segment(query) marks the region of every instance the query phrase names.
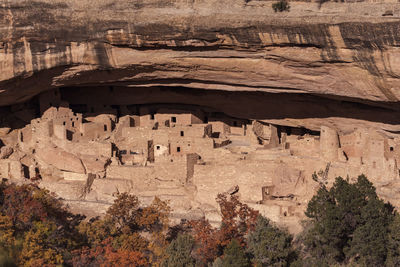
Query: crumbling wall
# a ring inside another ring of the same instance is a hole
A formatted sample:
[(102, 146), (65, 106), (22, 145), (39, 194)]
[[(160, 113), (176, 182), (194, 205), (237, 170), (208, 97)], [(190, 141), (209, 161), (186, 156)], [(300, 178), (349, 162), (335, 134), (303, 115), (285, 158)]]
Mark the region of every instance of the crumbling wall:
[(1, 161), (0, 159), (0, 178), (17, 179), (17, 180), (25, 178), (24, 177), (23, 168), (21, 163), (19, 161), (15, 160), (6, 159), (2, 159)]
[(115, 129), (114, 135), (117, 139), (122, 137), (122, 130), (123, 128), (138, 127), (140, 126), (140, 117), (138, 116), (133, 116), (127, 115), (122, 117), (120, 117)]
[(184, 110), (169, 108), (160, 108), (155, 110), (155, 121), (159, 123), (160, 125), (164, 125), (166, 121), (168, 121), (168, 125), (175, 126), (173, 125), (182, 126), (203, 123), (204, 119), (204, 113), (198, 110)]
[(31, 125), (27, 125), (27, 126), (20, 130), (18, 136), (19, 134), (19, 141), (20, 145), (22, 143), (29, 146), (33, 140), (32, 133), (32, 129)]
[(289, 148), (293, 155), (300, 156), (316, 156), (319, 154), (320, 150), (320, 143), (319, 139), (316, 138), (311, 136), (290, 136), (288, 137), (293, 137), (286, 140), (287, 148)]
[(211, 137), (212, 135), (212, 125), (210, 124), (196, 124), (198, 125), (184, 126), (178, 126), (166, 129), (166, 130), (169, 134), (169, 137), (172, 138), (186, 137), (193, 138), (198, 138)]
[(186, 183), (192, 184), (193, 180), (194, 170), (194, 166), (198, 161), (199, 157), (200, 156), (195, 153), (191, 153), (193, 154), (187, 154), (186, 157), (186, 169), (187, 173), (186, 178)]
[(40, 119), (36, 119), (31, 121), (32, 133), (32, 140), (35, 142), (46, 142), (53, 134), (53, 122), (51, 121), (41, 121)]
[(103, 125), (103, 132), (111, 133), (114, 130), (117, 119), (116, 115), (108, 114), (101, 114), (94, 117), (86, 117), (85, 119), (90, 122), (96, 123), (102, 125)]
[(230, 126), (224, 122), (218, 121), (209, 121), (208, 123), (212, 125), (212, 129), (213, 133), (218, 133), (218, 137), (226, 136), (226, 135), (231, 133), (230, 128)]
[(258, 138), (260, 138), (266, 141), (269, 141), (271, 138), (271, 128), (270, 124), (268, 124), (258, 121), (254, 121), (252, 125), (252, 130)]

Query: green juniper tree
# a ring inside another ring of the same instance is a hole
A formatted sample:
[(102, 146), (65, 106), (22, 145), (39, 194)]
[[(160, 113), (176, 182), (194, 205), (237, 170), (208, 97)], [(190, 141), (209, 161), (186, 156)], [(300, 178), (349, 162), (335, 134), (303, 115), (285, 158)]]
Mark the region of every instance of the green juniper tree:
[(253, 262), (258, 266), (288, 266), (296, 258), (296, 254), (291, 244), (293, 237), (288, 233), (271, 224), (269, 220), (259, 214), (255, 229), (249, 234), (247, 242), (248, 246), (248, 251), (254, 256)]
[(316, 195), (310, 200), (305, 215), (311, 219), (311, 227), (304, 235), (303, 240), (306, 250), (314, 259), (321, 260), (326, 264), (332, 264), (352, 262), (365, 266), (381, 266), (385, 263), (388, 252), (389, 241), (388, 230), (394, 217), (394, 210), (393, 206), (378, 198), (375, 187), (368, 180), (364, 175), (358, 176), (357, 183), (352, 184), (340, 177), (336, 178), (334, 185), (328, 190), (325, 186), (321, 186)]
[(244, 250), (243, 249), (240, 245), (240, 243), (235, 239), (233, 239), (224, 250), (224, 254), (222, 260), (222, 267), (250, 267), (249, 259), (247, 257)]
[(192, 250), (195, 244), (193, 237), (187, 234), (179, 234), (177, 238), (170, 243), (166, 250), (167, 257), (161, 266), (166, 267), (191, 267), (195, 266), (195, 262), (191, 255)]
[(396, 214), (394, 218), (389, 227), (388, 238), (388, 252), (386, 262), (386, 266), (394, 267), (395, 266), (400, 266), (400, 215)]

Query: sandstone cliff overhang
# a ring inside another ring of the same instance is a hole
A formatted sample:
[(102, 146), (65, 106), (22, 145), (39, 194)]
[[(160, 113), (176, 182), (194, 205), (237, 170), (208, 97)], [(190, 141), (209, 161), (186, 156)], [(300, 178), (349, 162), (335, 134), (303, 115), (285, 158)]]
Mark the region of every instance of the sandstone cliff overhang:
[[(320, 7), (318, 3), (291, 2), (291, 12), (275, 13), (271, 7), (271, 1), (263, 1), (215, 0), (192, 1), (128, 0), (75, 1), (71, 0), (6, 1), (1, 0), (0, 13), (0, 107), (23, 102), (44, 91), (57, 87), (111, 85), (138, 87), (196, 88), (202, 90), (278, 93), (278, 100), (289, 95), (310, 95), (322, 99), (322, 105), (329, 99), (338, 99), (347, 103), (362, 103), (361, 110), (385, 109), (383, 113), (376, 115), (383, 117), (372, 121), (391, 125), (389, 130), (396, 131), (397, 121), (384, 122), (388, 113), (399, 111), (400, 39), (400, 14), (392, 3), (325, 3)], [(395, 10), (392, 16), (381, 16), (388, 10)]]

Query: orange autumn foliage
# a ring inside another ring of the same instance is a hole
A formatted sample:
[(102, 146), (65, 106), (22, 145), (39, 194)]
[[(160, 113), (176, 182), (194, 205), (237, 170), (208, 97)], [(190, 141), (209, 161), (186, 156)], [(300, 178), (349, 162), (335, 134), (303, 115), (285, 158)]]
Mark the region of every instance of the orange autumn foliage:
[(209, 262), (211, 262), (218, 256), (220, 248), (220, 241), (218, 238), (218, 230), (214, 229), (207, 220), (203, 219), (199, 220), (190, 222), (193, 229), (193, 235), (196, 241), (199, 245), (196, 250), (197, 257), (202, 264), (205, 265)]
[(220, 228), (213, 228), (208, 221), (204, 219), (189, 222), (193, 229), (193, 235), (198, 245), (195, 254), (199, 261), (204, 265), (215, 260), (218, 256), (222, 255), (223, 249), (234, 239), (238, 240), (241, 246), (245, 247), (245, 236), (250, 230), (254, 229), (259, 212), (240, 202), (238, 196), (233, 195), (219, 194), (216, 199), (218, 205), (219, 203), (222, 220)]
[(170, 208), (167, 202), (163, 201), (156, 197), (149, 206), (141, 206), (137, 197), (126, 193), (119, 194), (114, 203), (108, 210), (106, 215), (103, 219), (97, 218), (83, 223), (79, 226), (80, 232), (86, 236), (89, 248), (82, 249), (75, 252), (75, 256), (73, 262), (73, 266), (111, 266), (110, 264), (114, 264), (113, 266), (139, 266), (146, 265), (159, 266), (164, 259), (165, 255), (164, 251), (168, 244), (166, 239), (166, 235), (168, 228)]
[(101, 245), (91, 248), (86, 247), (79, 250), (73, 252), (74, 256), (72, 263), (74, 267), (93, 266), (109, 267), (116, 266), (120, 266), (137, 267), (149, 265), (146, 259), (142, 253), (138, 251), (134, 251), (123, 249), (116, 249), (112, 247), (112, 242), (111, 238), (106, 239), (108, 240), (103, 241)]
[(229, 197), (224, 194), (218, 194), (216, 200), (220, 207), (221, 214), (222, 218), (221, 226), (218, 234), (221, 244), (224, 247), (230, 243), (232, 239), (238, 240), (243, 247), (244, 244), (244, 237), (250, 230), (254, 229), (258, 215), (258, 211), (254, 210), (247, 205), (240, 202), (238, 196), (234, 195)]

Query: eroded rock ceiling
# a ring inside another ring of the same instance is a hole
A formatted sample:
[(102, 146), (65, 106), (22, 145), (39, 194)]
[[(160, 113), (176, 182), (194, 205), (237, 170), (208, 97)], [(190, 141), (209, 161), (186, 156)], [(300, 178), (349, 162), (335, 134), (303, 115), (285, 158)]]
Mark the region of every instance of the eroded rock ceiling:
[[(322, 124), (328, 124), (346, 132), (355, 125), (362, 124), (392, 133), (400, 130), (396, 116), (399, 109), (399, 48), (400, 38), (398, 31), (400, 24), (396, 13), (390, 17), (382, 17), (382, 8), (391, 7), (384, 3), (378, 8), (371, 3), (355, 7), (348, 4), (328, 3), (320, 7), (315, 3), (293, 3), (290, 12), (274, 13), (270, 1), (212, 1), (162, 1), (158, 0), (144, 1), (134, 0), (74, 1), (70, 0), (8, 1), (2, 0), (0, 11), (0, 105), (5, 106), (23, 102), (44, 91), (57, 87), (80, 86), (92, 86), (94, 95), (96, 85), (126, 86), (133, 88), (149, 89), (156, 102), (158, 88), (196, 88), (203, 99), (205, 94), (212, 98), (217, 90), (230, 96), (216, 104), (232, 115), (267, 120), (282, 120), (287, 124), (317, 128)], [(257, 99), (254, 104), (246, 105), (247, 98)], [(197, 101), (214, 102), (202, 99)]]

